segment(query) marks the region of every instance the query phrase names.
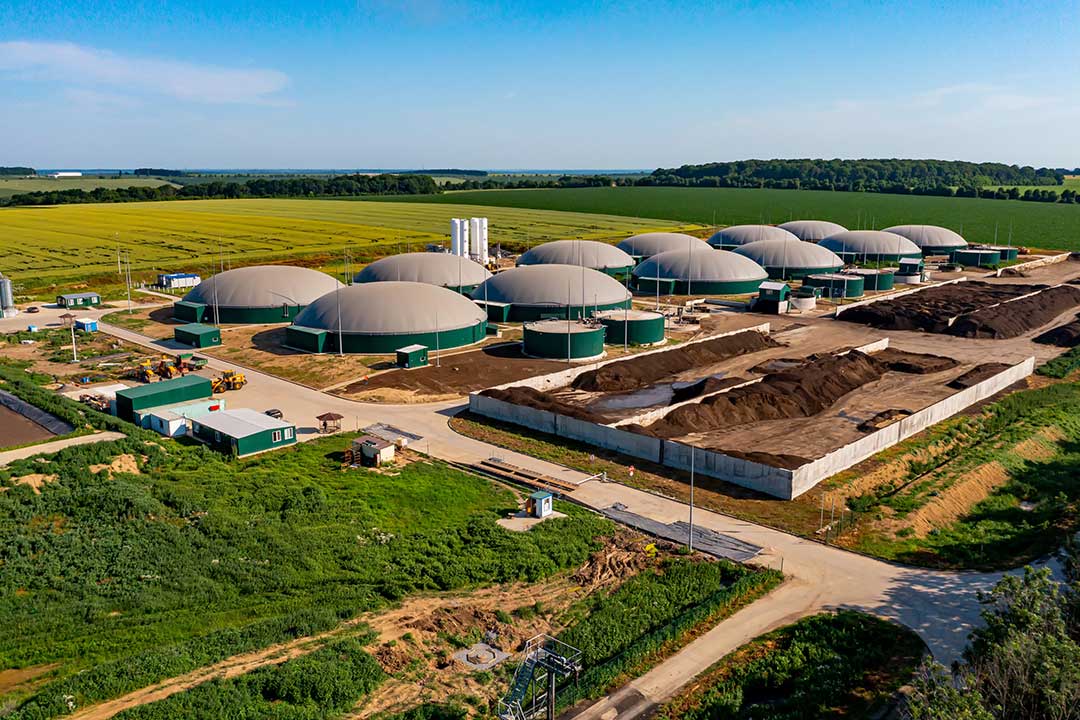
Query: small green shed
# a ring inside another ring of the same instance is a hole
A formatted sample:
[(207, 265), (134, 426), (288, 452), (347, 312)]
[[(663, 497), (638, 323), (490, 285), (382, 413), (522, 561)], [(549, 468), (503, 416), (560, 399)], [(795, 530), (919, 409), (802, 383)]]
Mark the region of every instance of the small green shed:
[(787, 283), (776, 281), (764, 281), (759, 287), (758, 299), (767, 302), (780, 302), (788, 300), (791, 292), (791, 288)]
[(429, 365), (428, 358), (428, 347), (420, 344), (413, 344), (396, 350), (396, 363), (398, 367), (406, 369), (413, 369)]
[(209, 379), (195, 375), (189, 375), (182, 377), (124, 389), (116, 392), (116, 415), (126, 421), (134, 421), (134, 411), (154, 407), (208, 398), (212, 396), (212, 386)]
[(174, 319), (190, 323), (201, 323), (205, 319), (208, 306), (201, 303), (181, 300), (173, 304), (173, 315)]
[(294, 325), (286, 327), (285, 338), (285, 345), (292, 348), (314, 353), (324, 353), (326, 348), (327, 330)]
[(68, 308), (96, 307), (101, 305), (101, 296), (95, 292), (87, 292), (85, 293), (75, 293), (58, 295), (56, 298), (56, 304), (61, 307)]
[(175, 341), (192, 347), (199, 348), (218, 346), (222, 344), (220, 329), (216, 326), (193, 323), (174, 328), (174, 337)]
[(225, 452), (241, 457), (294, 444), (296, 440), (296, 430), (293, 424), (269, 416), (250, 409), (243, 408), (214, 412), (192, 420), (192, 435), (197, 439)]

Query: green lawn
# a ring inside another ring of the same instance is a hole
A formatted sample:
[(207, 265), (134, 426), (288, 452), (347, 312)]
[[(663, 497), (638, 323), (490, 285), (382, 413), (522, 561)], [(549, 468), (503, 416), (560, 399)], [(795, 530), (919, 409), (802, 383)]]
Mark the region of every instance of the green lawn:
[(937, 224), (961, 231), (969, 241), (993, 242), (997, 226), (999, 243), (1007, 241), (1010, 224), (1013, 228), (1013, 244), (1052, 249), (1080, 250), (1080, 205), (862, 193), (760, 189), (631, 187), (536, 190), (468, 191), (435, 196), (397, 197), (395, 202), (459, 203), (657, 218), (704, 224), (782, 223), (790, 219), (810, 218), (834, 221), (851, 229), (880, 228), (898, 224)]
[[(73, 695), (80, 706), (150, 684), (240, 652), (337, 626), (342, 620), (419, 591), (456, 589), (517, 580), (534, 581), (583, 562), (613, 526), (608, 521), (568, 506), (570, 517), (545, 523), (529, 533), (513, 533), (493, 522), (517, 503), (502, 487), (437, 463), (416, 462), (393, 473), (341, 469), (341, 454), (351, 435), (334, 436), (244, 461), (229, 460), (205, 447), (169, 442), (34, 387), (16, 366), (0, 365), (3, 387), (73, 421), (124, 428), (132, 435), (120, 441), (69, 448), (55, 455), (47, 466), (22, 460), (0, 470), (0, 524), (6, 540), (0, 547), (0, 623), (0, 670), (54, 664), (44, 685), (11, 717), (42, 718), (59, 714), (62, 695)], [(139, 474), (91, 472), (90, 465), (107, 464), (124, 452), (136, 458)], [(12, 479), (40, 471), (57, 476), (38, 493)]]

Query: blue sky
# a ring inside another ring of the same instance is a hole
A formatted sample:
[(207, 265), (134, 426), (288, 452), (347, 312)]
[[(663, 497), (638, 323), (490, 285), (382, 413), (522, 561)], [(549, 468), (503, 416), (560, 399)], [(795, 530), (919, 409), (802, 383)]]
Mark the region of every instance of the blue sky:
[(374, 0), (240, 3), (150, 0), (8, 0), (0, 5), (0, 163), (51, 167), (339, 167), (641, 168), (753, 157), (933, 157), (1075, 167), (1080, 162), (1080, 0), (1051, 3), (740, 2), (466, 2), (462, 0)]

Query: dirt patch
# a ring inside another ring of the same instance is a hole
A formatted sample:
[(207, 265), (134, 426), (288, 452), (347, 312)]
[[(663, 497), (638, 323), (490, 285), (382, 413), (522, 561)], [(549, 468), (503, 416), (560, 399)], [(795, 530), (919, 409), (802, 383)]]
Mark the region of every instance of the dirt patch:
[(947, 384), (949, 388), (960, 390), (969, 388), (1006, 370), (1011, 366), (1005, 363), (984, 363), (969, 370)]
[(996, 489), (1009, 481), (1008, 471), (996, 460), (967, 472), (930, 503), (921, 507), (907, 516), (905, 524), (913, 529), (918, 537), (924, 537), (936, 528), (946, 527), (970, 512), (973, 506), (986, 498)]
[(373, 375), (365, 381), (351, 383), (333, 393), (353, 399), (361, 399), (393, 389), (424, 402), (433, 402), (433, 397), (452, 398), (489, 387), (567, 369), (567, 363), (550, 360), (540, 360), (523, 356), (519, 343), (506, 343), (455, 354), (444, 354), (438, 367), (433, 351), (429, 351), (429, 366), (412, 370), (393, 370)]
[(911, 411), (900, 409), (887, 409), (876, 414), (871, 418), (859, 424), (858, 428), (860, 432), (870, 433), (881, 429), (912, 415)]
[(1067, 436), (1057, 427), (1047, 427), (1035, 435), (1021, 442), (1013, 449), (1014, 453), (1027, 460), (1038, 461), (1047, 461), (1059, 453), (1058, 443)]
[(1033, 292), (1046, 289), (1047, 285), (1009, 284), (994, 284), (976, 281), (969, 281), (949, 285), (935, 287), (891, 300), (883, 300), (847, 310), (838, 317), (842, 321), (863, 324), (882, 329), (922, 331), (936, 333), (949, 333), (949, 321), (959, 316), (970, 314), (990, 306)]
[(24, 484), (29, 486), (33, 490), (35, 494), (40, 494), (40, 488), (47, 482), (51, 482), (57, 480), (57, 475), (53, 474), (48, 474), (35, 473), (13, 478), (13, 481), (17, 484)]
[(600, 368), (580, 374), (571, 385), (574, 389), (592, 392), (624, 392), (643, 388), (663, 378), (681, 373), (697, 367), (704, 367), (741, 355), (779, 346), (779, 344), (767, 335), (751, 330), (732, 335), (687, 345), (663, 352), (611, 363)]
[(60, 666), (59, 662), (51, 664), (34, 666), (26, 668), (10, 669), (0, 671), (0, 696), (16, 690), (26, 690), (33, 686), (39, 678)]
[(810, 417), (825, 410), (850, 392), (881, 377), (887, 370), (886, 365), (861, 352), (854, 351), (839, 357), (826, 357), (788, 371), (768, 375), (760, 382), (707, 398), (699, 403), (680, 407), (658, 421), (646, 427), (630, 425), (624, 429), (663, 438), (674, 438), (696, 433), (770, 420)]
[(0, 406), (0, 424), (3, 428), (2, 440), (0, 438), (0, 447), (12, 447), (48, 439), (54, 437), (53, 433), (22, 415), (4, 406)]
[(1080, 304), (1080, 288), (1064, 285), (1043, 290), (1034, 295), (960, 316), (949, 329), (949, 334), (961, 337), (972, 338), (1004, 339), (1018, 337), (1051, 321), (1067, 310)]
[[(140, 471), (136, 458), (130, 454), (124, 454), (117, 456), (110, 464), (96, 464), (88, 466), (91, 473), (99, 473), (105, 470), (109, 471), (111, 475), (121, 473), (139, 475)], [(146, 460), (145, 456), (143, 456), (142, 460)]]
[(874, 359), (885, 363), (891, 371), (915, 374), (927, 374), (945, 371), (957, 367), (960, 363), (952, 358), (929, 354), (909, 352), (890, 347), (873, 354)]
[(711, 377), (702, 379), (685, 386), (674, 387), (672, 391), (672, 397), (669, 405), (673, 405), (681, 402), (712, 393), (747, 382), (746, 378), (734, 376), (721, 378)]
[(1074, 320), (1054, 328), (1034, 338), (1034, 342), (1041, 344), (1050, 345), (1060, 347), (1071, 348), (1080, 344), (1080, 314), (1078, 314)]

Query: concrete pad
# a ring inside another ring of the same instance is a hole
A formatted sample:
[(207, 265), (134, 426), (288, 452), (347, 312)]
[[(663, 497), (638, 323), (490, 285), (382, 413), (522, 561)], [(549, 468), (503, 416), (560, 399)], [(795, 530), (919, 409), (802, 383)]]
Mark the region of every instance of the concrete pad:
[(512, 516), (496, 520), (497, 524), (509, 530), (520, 532), (527, 531), (538, 524), (550, 519), (566, 517), (564, 513), (554, 511), (548, 516), (541, 518), (536, 518), (522, 510)]

